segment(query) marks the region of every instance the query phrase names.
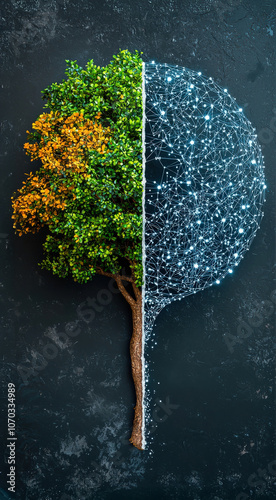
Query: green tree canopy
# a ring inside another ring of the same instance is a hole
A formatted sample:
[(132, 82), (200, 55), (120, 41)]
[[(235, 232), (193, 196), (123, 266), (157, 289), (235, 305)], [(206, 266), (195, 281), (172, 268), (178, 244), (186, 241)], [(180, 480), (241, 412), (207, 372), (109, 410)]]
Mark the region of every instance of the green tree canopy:
[(72, 275), (75, 281), (87, 283), (96, 272), (119, 274), (127, 259), (136, 286), (141, 286), (142, 282), (142, 88), (142, 61), (137, 51), (133, 54), (123, 49), (106, 67), (96, 66), (91, 59), (83, 69), (74, 61), (67, 61), (66, 79), (59, 83), (53, 83), (42, 92), (49, 112), (43, 113), (33, 125), (33, 132), (28, 134), (28, 143), (24, 146), (32, 160), (41, 159), (42, 165), (35, 174), (30, 173), (22, 188), (13, 197), (14, 227), (20, 234), (38, 230), (44, 225), (48, 229), (44, 246), (45, 254), (41, 266), (62, 277)]

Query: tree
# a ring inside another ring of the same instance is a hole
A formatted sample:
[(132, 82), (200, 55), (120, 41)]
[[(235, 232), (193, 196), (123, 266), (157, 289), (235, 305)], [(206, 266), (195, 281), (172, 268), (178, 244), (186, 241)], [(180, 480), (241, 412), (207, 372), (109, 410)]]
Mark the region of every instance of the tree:
[[(42, 267), (61, 277), (72, 276), (76, 282), (85, 283), (92, 279), (95, 273), (115, 279), (120, 291), (131, 307), (133, 320), (133, 332), (130, 344), (132, 371), (136, 393), (136, 403), (132, 434), (130, 440), (136, 448), (142, 448), (142, 300), (141, 288), (143, 274), (142, 259), (142, 61), (137, 51), (133, 54), (122, 50), (106, 67), (98, 67), (90, 60), (83, 70), (75, 61), (67, 61), (66, 80), (51, 85), (42, 92), (49, 112), (41, 114), (33, 126), (33, 132), (28, 132), (28, 141), (24, 146), (31, 160), (40, 160), (42, 164), (35, 173), (30, 173), (23, 185), (12, 197), (14, 226), (16, 232), (20, 235), (40, 230), (43, 226), (47, 229)], [(130, 273), (123, 272), (126, 267)]]

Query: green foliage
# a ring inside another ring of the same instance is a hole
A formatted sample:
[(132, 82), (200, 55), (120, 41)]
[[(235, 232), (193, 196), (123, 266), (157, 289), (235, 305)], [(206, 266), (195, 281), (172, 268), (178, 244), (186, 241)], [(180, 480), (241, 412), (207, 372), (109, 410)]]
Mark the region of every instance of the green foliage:
[[(119, 273), (127, 260), (135, 277), (136, 285), (141, 286), (142, 282), (142, 61), (138, 53), (132, 54), (124, 49), (105, 67), (98, 67), (90, 60), (84, 69), (77, 65), (76, 61), (67, 61), (66, 79), (59, 83), (54, 83), (43, 91), (43, 96), (47, 101), (46, 108), (67, 118), (77, 112), (82, 114), (85, 119), (93, 121), (98, 114), (103, 127), (109, 128), (109, 141), (103, 153), (95, 149), (85, 150), (86, 166), (85, 175), (76, 172), (67, 176), (70, 186), (74, 185), (74, 197), (70, 196), (66, 201), (66, 208), (58, 210), (48, 223), (49, 232), (44, 243), (45, 257), (41, 266), (62, 277), (72, 275), (75, 281), (87, 283), (99, 268), (108, 273)], [(66, 172), (57, 173), (54, 183), (57, 189), (59, 182), (66, 183)], [(39, 142), (42, 138), (33, 134), (31, 140)]]

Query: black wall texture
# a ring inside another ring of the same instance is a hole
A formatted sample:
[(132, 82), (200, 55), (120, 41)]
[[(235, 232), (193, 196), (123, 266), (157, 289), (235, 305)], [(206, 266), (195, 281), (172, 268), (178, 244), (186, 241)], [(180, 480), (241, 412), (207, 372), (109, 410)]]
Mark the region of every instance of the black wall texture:
[[(138, 499), (235, 500), (276, 498), (275, 413), (275, 315), (276, 301), (274, 233), (275, 223), (275, 144), (276, 135), (275, 68), (276, 8), (275, 0), (114, 0), (7, 0), (1, 3), (0, 15), (1, 103), (0, 250), (1, 358), (1, 499), (44, 500), (134, 500)], [(256, 128), (265, 159), (268, 190), (261, 227), (249, 251), (235, 272), (218, 286), (171, 305), (161, 312), (154, 328), (154, 340), (146, 347), (149, 365), (149, 447), (142, 453), (129, 444), (135, 398), (130, 368), (129, 343), (131, 332), (131, 312), (120, 294), (113, 293), (107, 305), (101, 303), (112, 282), (98, 275), (90, 284), (80, 286), (69, 280), (56, 279), (36, 265), (41, 258), (41, 235), (20, 237), (13, 235), (10, 197), (21, 184), (31, 165), (23, 150), (27, 130), (43, 110), (41, 92), (49, 83), (62, 81), (66, 59), (72, 59), (83, 65), (90, 59), (104, 66), (120, 48), (142, 51), (144, 60), (176, 64), (200, 71), (228, 89)], [(16, 493), (9, 492), (7, 483), (8, 465), (7, 386), (9, 382), (16, 384)]]

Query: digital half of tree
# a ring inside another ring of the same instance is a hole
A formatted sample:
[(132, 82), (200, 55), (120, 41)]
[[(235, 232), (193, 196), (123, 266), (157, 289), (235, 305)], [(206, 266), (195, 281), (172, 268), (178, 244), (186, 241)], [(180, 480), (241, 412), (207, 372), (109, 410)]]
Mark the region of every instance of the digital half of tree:
[(130, 443), (142, 450), (142, 296), (141, 289), (143, 276), (142, 257), (143, 208), (142, 203), (142, 116), (142, 61), (138, 52), (132, 53), (123, 50), (105, 67), (96, 66), (91, 59), (83, 69), (74, 61), (67, 61), (66, 78), (62, 83), (54, 83), (42, 92), (47, 111), (39, 116), (28, 135), (28, 142), (23, 146), (32, 161), (40, 160), (40, 169), (29, 173), (21, 188), (12, 197), (14, 228), (18, 234), (35, 233), (43, 227), (47, 230), (44, 245), (44, 259), (39, 265), (60, 277), (72, 277), (76, 282), (85, 283), (98, 274), (114, 279), (121, 293), (132, 309), (133, 332), (130, 344), (132, 371), (136, 394), (136, 402), (132, 432)]

